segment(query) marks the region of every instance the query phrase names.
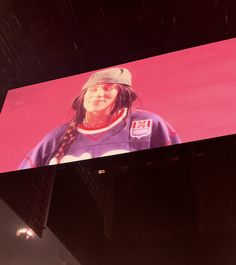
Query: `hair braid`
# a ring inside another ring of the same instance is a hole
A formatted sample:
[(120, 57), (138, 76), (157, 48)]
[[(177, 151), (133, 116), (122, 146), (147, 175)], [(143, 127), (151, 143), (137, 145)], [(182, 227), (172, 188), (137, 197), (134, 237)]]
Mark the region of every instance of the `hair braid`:
[(72, 119), (72, 120), (68, 126), (68, 127), (62, 139), (55, 157), (57, 160), (58, 165), (65, 154), (66, 154), (69, 149), (70, 146), (74, 141), (76, 137), (77, 133), (77, 125), (78, 125), (75, 119)]

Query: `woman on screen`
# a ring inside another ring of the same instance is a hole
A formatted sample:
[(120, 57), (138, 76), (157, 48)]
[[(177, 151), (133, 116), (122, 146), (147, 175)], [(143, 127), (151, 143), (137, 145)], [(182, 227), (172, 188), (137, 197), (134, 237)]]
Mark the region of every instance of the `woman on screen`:
[(146, 111), (133, 109), (132, 106), (137, 97), (136, 93), (133, 91), (131, 82), (132, 76), (128, 69), (122, 68), (109, 68), (92, 74), (82, 88), (81, 93), (73, 100), (72, 107), (74, 111), (74, 116), (70, 122), (58, 128), (46, 135), (34, 149), (29, 153), (20, 166), (21, 169), (29, 168), (75, 161), (118, 154), (176, 144), (180, 141), (174, 130), (169, 126), (167, 122), (157, 115)]

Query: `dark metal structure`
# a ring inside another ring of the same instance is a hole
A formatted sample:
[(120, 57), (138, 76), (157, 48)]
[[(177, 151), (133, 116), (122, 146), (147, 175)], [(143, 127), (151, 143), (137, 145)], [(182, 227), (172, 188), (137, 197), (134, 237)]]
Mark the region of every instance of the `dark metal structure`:
[(138, 0), (131, 3), (123, 1), (113, 2), (102, 0), (85, 1), (65, 0), (41, 1), (37, 0), (31, 1), (8, 0), (1, 4), (0, 33), (0, 74), (1, 90), (13, 88), (75, 74), (87, 71), (169, 52), (233, 37), (236, 35), (236, 3), (232, 0), (203, 0), (193, 1), (181, 0), (177, 2), (170, 0), (165, 1), (159, 0), (155, 1), (149, 0), (144, 1)]
[[(19, 216), (41, 236), (43, 231), (43, 222), (47, 216), (48, 204), (50, 208), (47, 225), (58, 238), (78, 260), (82, 264), (98, 265), (103, 264), (165, 264), (207, 264), (211, 263), (233, 265), (235, 261), (236, 213), (235, 179), (236, 169), (234, 161), (236, 146), (235, 135), (213, 139), (138, 152), (41, 168), (1, 174), (0, 184), (0, 197), (16, 211)], [(53, 174), (56, 179), (52, 188)], [(12, 187), (13, 183), (18, 185)]]
[[(41, 237), (46, 223), (62, 242), (83, 265), (130, 264), (200, 264), (231, 265), (235, 264), (235, 227), (236, 223), (235, 196), (235, 135), (214, 139), (116, 156), (36, 169), (0, 174), (0, 197)], [(25, 1), (10, 0), (0, 3), (0, 106), (2, 106), (7, 90), (35, 83), (80, 73), (95, 69), (127, 62), (190, 47), (230, 38), (236, 36), (236, 4), (233, 0), (155, 1), (148, 0), (131, 2), (98, 0), (92, 1), (56, 0), (44, 2), (37, 0)]]
[(21, 217), (23, 221), (31, 227), (38, 236), (42, 237), (43, 231), (46, 227), (53, 187), (55, 168), (48, 168), (46, 169), (42, 168), (35, 171), (33, 170), (26, 170), (21, 174), (17, 174), (17, 172), (12, 172), (0, 175), (0, 181), (1, 185), (0, 194), (1, 199), (7, 203), (9, 207), (13, 209), (15, 213)]

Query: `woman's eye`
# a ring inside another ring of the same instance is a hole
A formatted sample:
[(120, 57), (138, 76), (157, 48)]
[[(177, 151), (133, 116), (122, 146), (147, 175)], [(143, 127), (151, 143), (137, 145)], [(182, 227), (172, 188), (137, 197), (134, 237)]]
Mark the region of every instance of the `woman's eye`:
[(88, 89), (88, 92), (96, 92), (98, 90), (95, 88), (92, 88)]
[(113, 89), (114, 88), (116, 87), (113, 85), (107, 85), (109, 86), (105, 86), (104, 89), (105, 91), (109, 91)]

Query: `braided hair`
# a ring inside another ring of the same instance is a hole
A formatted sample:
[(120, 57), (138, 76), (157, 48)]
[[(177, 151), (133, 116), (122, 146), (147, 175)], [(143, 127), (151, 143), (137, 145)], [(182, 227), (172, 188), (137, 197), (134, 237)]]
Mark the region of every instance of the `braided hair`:
[[(61, 160), (68, 151), (70, 147), (75, 140), (78, 134), (77, 129), (80, 124), (83, 123), (85, 117), (86, 111), (83, 104), (84, 99), (87, 89), (81, 91), (80, 95), (76, 97), (72, 103), (72, 108), (75, 112), (75, 113), (59, 143), (58, 148), (56, 152), (55, 158), (56, 158), (58, 165)], [(115, 84), (118, 90), (118, 94), (113, 108), (107, 118), (108, 123), (114, 115), (118, 114), (121, 109), (126, 108), (127, 110), (126, 118), (130, 112), (133, 103), (137, 98), (137, 94), (132, 90), (130, 86), (122, 84)]]

